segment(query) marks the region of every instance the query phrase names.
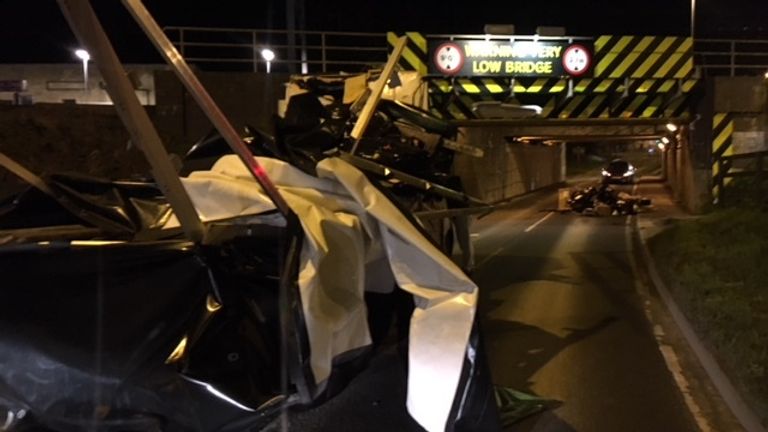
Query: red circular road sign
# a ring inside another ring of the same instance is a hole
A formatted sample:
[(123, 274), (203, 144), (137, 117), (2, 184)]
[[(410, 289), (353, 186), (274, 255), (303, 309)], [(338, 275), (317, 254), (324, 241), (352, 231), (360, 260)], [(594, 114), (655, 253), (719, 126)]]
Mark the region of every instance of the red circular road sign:
[(581, 45), (575, 44), (568, 47), (565, 51), (562, 58), (563, 67), (568, 74), (572, 76), (580, 76), (586, 73), (591, 68), (592, 56), (589, 50)]
[(442, 73), (446, 75), (455, 75), (459, 73), (464, 65), (465, 57), (463, 50), (458, 44), (450, 42), (439, 45), (435, 51), (433, 60), (436, 68)]

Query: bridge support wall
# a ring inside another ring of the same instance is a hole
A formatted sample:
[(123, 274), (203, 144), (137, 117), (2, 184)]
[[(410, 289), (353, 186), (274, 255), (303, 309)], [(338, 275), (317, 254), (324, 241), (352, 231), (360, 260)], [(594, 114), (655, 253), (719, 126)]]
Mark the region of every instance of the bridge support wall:
[(766, 80), (762, 77), (717, 77), (703, 80), (692, 114), (692, 122), (681, 131), (677, 147), (669, 150), (667, 154), (667, 180), (677, 200), (688, 210), (695, 213), (702, 212), (718, 199), (719, 189), (714, 178), (722, 168), (718, 160), (725, 155), (754, 152), (768, 149), (766, 138), (768, 126)]
[(460, 176), (467, 193), (488, 202), (499, 201), (562, 182), (565, 162), (562, 149), (563, 144), (552, 145), (528, 144), (514, 141), (510, 138), (517, 136), (513, 128), (501, 126), (462, 126), (459, 135), (462, 143), (481, 148), (484, 152), (484, 157), (478, 158), (458, 153), (454, 165), (456, 174)]

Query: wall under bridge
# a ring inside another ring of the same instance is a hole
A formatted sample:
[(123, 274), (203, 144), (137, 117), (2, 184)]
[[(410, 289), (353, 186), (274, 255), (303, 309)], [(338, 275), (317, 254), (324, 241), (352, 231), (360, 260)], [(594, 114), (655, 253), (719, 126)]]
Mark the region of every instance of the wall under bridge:
[(550, 145), (535, 145), (512, 141), (514, 128), (501, 126), (486, 126), (481, 124), (474, 126), (461, 126), (459, 134), (459, 142), (483, 149), (484, 155), (480, 158), (458, 153), (454, 163), (455, 173), (460, 176), (466, 192), (472, 196), (487, 202), (495, 202), (523, 194), (538, 189), (556, 184), (564, 181), (564, 144)]
[(706, 210), (711, 204), (720, 202), (733, 179), (725, 175), (733, 168), (727, 159), (732, 156), (768, 150), (767, 134), (768, 124), (768, 93), (765, 80), (761, 77), (719, 77), (702, 79), (699, 96), (691, 114), (691, 118), (678, 135), (677, 145), (666, 151), (666, 180), (676, 199), (688, 210), (696, 213)]
[(565, 142), (574, 141), (584, 142), (617, 139), (636, 139), (641, 140), (658, 139), (669, 134), (666, 119), (519, 119), (515, 120), (469, 120), (455, 123), (460, 127), (459, 142), (481, 148), (485, 153), (482, 158), (460, 155), (455, 159), (455, 173), (461, 177), (466, 190), (469, 194), (489, 202), (506, 199), (541, 188), (554, 185), (565, 181)]

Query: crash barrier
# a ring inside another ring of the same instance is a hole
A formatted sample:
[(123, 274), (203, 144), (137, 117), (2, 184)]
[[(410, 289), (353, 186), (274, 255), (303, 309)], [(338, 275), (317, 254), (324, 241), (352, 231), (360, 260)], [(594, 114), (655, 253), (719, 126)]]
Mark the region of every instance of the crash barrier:
[[(425, 75), (424, 80), (428, 88), (431, 110), (440, 117), (460, 120), (476, 118), (475, 107), (482, 102), (502, 102), (513, 101), (519, 105), (533, 105), (541, 107), (540, 118), (664, 118), (684, 116), (689, 110), (691, 95), (698, 81), (694, 77), (692, 38), (652, 36), (600, 36), (594, 42), (592, 77), (518, 77), (504, 76), (500, 65), (499, 74), (492, 70), (479, 76), (458, 75), (451, 77), (423, 72), (430, 71), (430, 43), (435, 40), (448, 39), (446, 35), (424, 36), (418, 33), (405, 33), (409, 41), (409, 51), (400, 62), (401, 69), (418, 71)], [(511, 40), (510, 38), (462, 35), (449, 37), (453, 41)], [(551, 43), (580, 41), (584, 38), (546, 38)], [(396, 34), (389, 32), (387, 39), (391, 46), (396, 39)], [(514, 40), (524, 41), (532, 38), (515, 36)]]
[(714, 115), (712, 125), (712, 180), (712, 196), (715, 203), (720, 200), (724, 187), (732, 182), (732, 178), (727, 176), (729, 164), (725, 161), (733, 154), (732, 141), (734, 128), (732, 115), (729, 113), (718, 113)]

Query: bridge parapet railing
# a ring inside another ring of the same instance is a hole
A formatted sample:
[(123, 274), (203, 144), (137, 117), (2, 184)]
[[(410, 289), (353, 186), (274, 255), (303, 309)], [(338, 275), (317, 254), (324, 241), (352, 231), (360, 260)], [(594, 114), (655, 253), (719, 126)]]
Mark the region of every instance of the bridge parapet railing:
[[(357, 72), (385, 62), (389, 52), (385, 33), (318, 31), (295, 31), (270, 29), (214, 28), (169, 26), (164, 28), (165, 33), (188, 62), (196, 64), (204, 69), (245, 70), (256, 72), (276, 72), (314, 74), (346, 72)], [(270, 49), (274, 54), (274, 59), (269, 61), (262, 54), (263, 49)]]
[[(273, 72), (307, 73), (316, 74), (346, 72), (356, 72), (385, 63), (389, 50), (386, 33), (260, 29), (220, 28), (170, 26), (164, 29), (169, 38), (190, 63), (195, 63), (205, 69), (267, 71), (267, 62), (261, 54), (262, 49), (268, 48), (275, 52), (275, 59), (269, 62)], [(701, 76), (727, 76), (762, 75), (768, 72), (768, 40), (748, 39), (698, 39), (694, 40), (694, 63)], [(529, 40), (532, 36), (438, 35), (423, 35), (427, 40), (460, 38), (465, 39), (502, 39)], [(573, 41), (587, 39), (583, 37), (572, 37)], [(543, 37), (533, 40), (547, 40)]]
[(703, 76), (745, 76), (763, 75), (768, 72), (768, 40), (744, 39), (695, 39), (694, 46), (694, 64)]

